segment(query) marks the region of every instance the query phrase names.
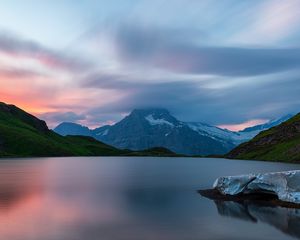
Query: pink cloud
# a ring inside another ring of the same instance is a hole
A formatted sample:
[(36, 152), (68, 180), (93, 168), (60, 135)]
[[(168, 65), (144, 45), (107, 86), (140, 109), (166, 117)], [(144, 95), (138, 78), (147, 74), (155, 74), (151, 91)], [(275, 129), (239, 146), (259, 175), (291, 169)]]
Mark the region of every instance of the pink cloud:
[(257, 8), (253, 8), (255, 12), (252, 13), (253, 19), (249, 25), (245, 27), (245, 31), (240, 32), (232, 38), (233, 42), (256, 44), (268, 44), (268, 45), (276, 43), (289, 37), (294, 33), (298, 31), (298, 28), (300, 20), (300, 2), (297, 0), (270, 0), (266, 1), (262, 1)]
[(88, 69), (91, 64), (81, 58), (83, 57), (72, 56), (68, 55), (68, 54), (53, 50), (46, 47), (35, 42), (23, 39), (19, 37), (6, 34), (0, 34), (0, 52), (15, 58), (23, 58), (32, 59), (37, 61), (43, 65), (49, 68), (53, 68), (58, 69), (69, 71), (82, 71)]

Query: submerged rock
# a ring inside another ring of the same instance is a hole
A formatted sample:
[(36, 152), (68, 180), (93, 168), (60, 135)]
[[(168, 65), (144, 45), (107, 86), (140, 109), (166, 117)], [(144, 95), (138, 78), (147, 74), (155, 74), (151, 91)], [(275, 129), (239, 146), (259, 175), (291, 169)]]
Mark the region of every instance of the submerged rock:
[(276, 195), (278, 199), (285, 202), (289, 202), (293, 203), (300, 204), (300, 170), (293, 171), (279, 172), (260, 174), (251, 174), (235, 176), (220, 177), (214, 182), (213, 188), (219, 192), (224, 195), (236, 195), (259, 194), (267, 194)]

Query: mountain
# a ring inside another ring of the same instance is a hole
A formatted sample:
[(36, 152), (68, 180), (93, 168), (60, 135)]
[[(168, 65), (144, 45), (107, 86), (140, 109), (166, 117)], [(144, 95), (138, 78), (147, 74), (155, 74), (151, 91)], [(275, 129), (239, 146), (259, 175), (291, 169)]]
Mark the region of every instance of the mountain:
[(179, 154), (194, 155), (205, 155), (224, 154), (240, 144), (251, 139), (263, 130), (280, 123), (288, 118), (288, 116), (275, 120), (273, 120), (265, 124), (246, 129), (239, 132), (234, 132), (216, 127), (205, 123), (193, 122), (184, 122), (180, 121), (173, 116), (165, 109), (137, 109), (132, 111), (129, 115), (119, 122), (111, 126), (107, 125), (102, 127), (91, 130), (78, 124), (70, 123), (62, 123), (53, 130), (62, 135), (76, 135), (81, 132), (113, 146), (122, 149), (141, 150), (156, 147), (165, 147)]
[(300, 113), (295, 116), (279, 125), (268, 130), (264, 131), (259, 134), (253, 139), (248, 142), (242, 144), (236, 148), (231, 151), (231, 152), (225, 156), (229, 158), (240, 159), (253, 159), (275, 161), (284, 161), (289, 162), (300, 161)]
[(55, 128), (55, 132), (56, 132), (63, 136), (69, 135), (70, 132), (72, 132), (72, 135), (90, 136), (92, 135), (92, 134), (91, 130), (87, 127), (74, 123), (68, 122), (64, 122), (60, 124)]
[(189, 125), (178, 120), (174, 117), (165, 109), (142, 109), (136, 110), (119, 122), (109, 128), (97, 130), (94, 133), (96, 138), (102, 141), (122, 149), (140, 150), (155, 147), (164, 147), (179, 154), (194, 155), (218, 154), (226, 152), (233, 147), (231, 142), (216, 137), (212, 137), (205, 133), (202, 134), (190, 128)]
[[(41, 156), (108, 156), (112, 155), (137, 156), (175, 156), (176, 154), (167, 149), (163, 148), (134, 152), (127, 150), (120, 150), (114, 147), (108, 145), (88, 136), (62, 136), (49, 129), (48, 128), (45, 122), (13, 105), (9, 105), (0, 102), (0, 157), (18, 157)], [(83, 133), (88, 129), (83, 127), (84, 131), (80, 131), (75, 125), (68, 125), (73, 127), (67, 129), (76, 131), (76, 133)]]
[[(111, 126), (105, 126), (92, 130), (90, 135), (99, 140), (111, 145), (122, 149), (141, 150), (156, 147), (164, 147), (179, 154), (194, 155), (219, 154), (227, 152), (235, 146), (231, 141), (229, 136), (227, 140), (221, 137), (222, 133), (229, 135), (229, 131), (220, 129), (212, 126), (205, 125), (207, 131), (201, 130), (200, 124), (194, 123), (185, 123), (178, 120), (165, 109), (137, 109), (133, 111), (121, 121)], [(61, 128), (55, 128), (54, 131), (60, 134), (64, 133)], [(70, 130), (67, 134), (72, 135), (75, 133)]]

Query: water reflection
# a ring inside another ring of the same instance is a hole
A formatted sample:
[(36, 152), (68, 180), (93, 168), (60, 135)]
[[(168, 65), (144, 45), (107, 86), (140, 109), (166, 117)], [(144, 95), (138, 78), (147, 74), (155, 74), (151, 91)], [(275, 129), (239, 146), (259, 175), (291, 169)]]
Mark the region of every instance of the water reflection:
[(259, 205), (253, 202), (247, 201), (239, 203), (230, 201), (224, 201), (214, 200), (219, 214), (223, 216), (230, 217), (238, 219), (257, 223), (260, 222), (266, 223), (272, 226), (285, 233), (294, 237), (300, 238), (300, 209), (295, 209), (279, 207), (275, 207), (265, 206)]
[[(75, 171), (75, 167), (69, 166), (69, 162), (63, 164), (45, 161), (29, 161), (19, 162), (14, 160), (0, 163), (0, 239), (21, 240), (34, 240), (41, 239), (45, 240), (90, 239), (98, 239), (100, 235), (93, 235), (102, 223), (109, 224), (116, 218), (122, 221), (122, 217), (117, 206), (115, 199), (109, 195), (100, 197), (96, 186), (90, 184), (94, 176), (92, 171), (89, 176), (84, 174), (79, 175)], [(80, 169), (85, 172), (84, 168)]]
[[(190, 227), (178, 219), (176, 210), (180, 210), (180, 215), (188, 220), (191, 209), (185, 206), (185, 202), (192, 200), (184, 198), (182, 191), (176, 189), (174, 181), (172, 189), (167, 186), (156, 187), (162, 179), (151, 180), (152, 175), (140, 177), (140, 171), (136, 172), (133, 167), (128, 173), (121, 162), (118, 166), (113, 163), (105, 164), (100, 161), (92, 161), (86, 162), (74, 160), (50, 161), (43, 160), (23, 161), (0, 161), (0, 239), (21, 240), (80, 240), (87, 239), (91, 240), (102, 239), (106, 240), (159, 239), (181, 239), (190, 234), (197, 235), (192, 229), (194, 225)], [(132, 179), (137, 177), (141, 180), (132, 183)], [(180, 231), (180, 227), (185, 227), (184, 231)], [(176, 224), (177, 229), (173, 229)]]
[(32, 165), (28, 164), (17, 164), (6, 162), (2, 162), (0, 166), (0, 212), (8, 212), (16, 206), (22, 203), (24, 199), (31, 198), (35, 196), (40, 194), (42, 190), (39, 184), (38, 184), (41, 180), (43, 174), (40, 170), (41, 168), (36, 164)]
[[(216, 177), (220, 175), (238, 174), (249, 171), (259, 171), (263, 168), (267, 171), (290, 169), (295, 166), (260, 163), (230, 161), (215, 159), (183, 159), (129, 158), (56, 158), (54, 159), (29, 159), (0, 161), (0, 240), (99, 240), (153, 240), (190, 240), (194, 239), (217, 240), (259, 239), (264, 240), (287, 240), (291, 238), (279, 233), (274, 229), (252, 224), (238, 224), (221, 217), (215, 212), (215, 207), (209, 200), (200, 198), (196, 190), (200, 188), (207, 188)], [(240, 208), (235, 215), (240, 216)], [(250, 221), (258, 221), (256, 216)]]

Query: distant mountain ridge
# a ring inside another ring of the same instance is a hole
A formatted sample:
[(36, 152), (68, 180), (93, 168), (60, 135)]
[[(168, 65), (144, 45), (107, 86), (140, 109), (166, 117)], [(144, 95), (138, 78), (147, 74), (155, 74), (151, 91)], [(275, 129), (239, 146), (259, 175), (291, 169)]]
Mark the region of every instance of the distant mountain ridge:
[(57, 126), (54, 131), (62, 135), (73, 135), (82, 132), (84, 135), (91, 136), (99, 140), (116, 147), (122, 149), (141, 150), (154, 147), (165, 147), (178, 154), (195, 155), (200, 155), (223, 154), (228, 152), (241, 143), (250, 140), (262, 130), (266, 129), (270, 125), (278, 122), (262, 124), (259, 131), (255, 126), (252, 130), (250, 128), (246, 130), (238, 132), (234, 132), (216, 127), (208, 124), (196, 122), (184, 122), (180, 121), (170, 114), (168, 110), (164, 109), (154, 109), (135, 109), (130, 114), (120, 121), (112, 126), (108, 125), (91, 130), (78, 124), (70, 123), (63, 123)]
[(92, 132), (89, 128), (75, 123), (69, 122), (63, 122), (63, 123), (56, 127), (55, 130), (56, 132), (60, 132), (58, 133), (63, 136), (70, 135), (69, 133), (72, 132), (71, 136), (72, 135), (90, 136), (92, 136)]
[[(17, 107), (0, 102), (0, 157), (37, 157), (60, 156), (175, 156), (177, 155), (165, 148), (154, 148), (143, 151), (133, 152), (129, 150), (121, 150), (101, 142), (90, 136), (62, 136), (49, 129), (45, 121), (41, 120)], [(88, 133), (88, 128), (75, 124), (69, 123), (67, 124), (63, 124), (61, 129), (71, 130), (76, 134), (83, 134), (86, 130)]]

